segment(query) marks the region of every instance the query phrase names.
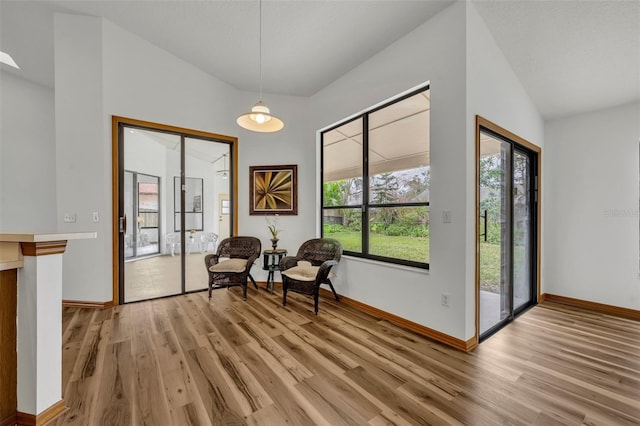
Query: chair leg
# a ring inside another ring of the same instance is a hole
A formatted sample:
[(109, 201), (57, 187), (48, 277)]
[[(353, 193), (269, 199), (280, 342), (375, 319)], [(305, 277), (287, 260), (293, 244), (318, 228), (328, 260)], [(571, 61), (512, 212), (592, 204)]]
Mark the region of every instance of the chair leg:
[(339, 299), (338, 295), (335, 290), (330, 279), (327, 279), (326, 282), (330, 286), (331, 290), (332, 291), (336, 301), (339, 301)]
[(210, 281), (208, 291), (208, 296), (209, 300), (211, 299), (212, 289), (212, 285)]
[(286, 306), (286, 301), (287, 289), (286, 278), (283, 277), (283, 283), (282, 287), (283, 291), (283, 306)]
[(317, 288), (314, 294), (314, 310), (316, 316), (318, 313), (318, 306), (319, 292)]
[(248, 276), (249, 278), (252, 282), (255, 288), (258, 289), (258, 286), (256, 282), (250, 273)]

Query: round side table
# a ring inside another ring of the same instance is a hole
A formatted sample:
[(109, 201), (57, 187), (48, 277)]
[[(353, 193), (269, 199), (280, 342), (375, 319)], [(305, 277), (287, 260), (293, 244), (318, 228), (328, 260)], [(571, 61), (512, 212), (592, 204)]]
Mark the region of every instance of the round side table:
[(263, 270), (269, 271), (267, 279), (267, 286), (266, 288), (272, 295), (274, 290), (274, 275), (275, 271), (280, 271), (279, 264), (282, 258), (287, 255), (287, 249), (269, 249), (263, 251)]

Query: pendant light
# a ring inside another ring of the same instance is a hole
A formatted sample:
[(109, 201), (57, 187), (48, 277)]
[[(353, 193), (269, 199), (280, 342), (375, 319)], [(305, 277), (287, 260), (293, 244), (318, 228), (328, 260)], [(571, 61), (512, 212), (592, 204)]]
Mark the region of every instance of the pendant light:
[(218, 175), (221, 176), (222, 179), (228, 179), (229, 174), (229, 170), (227, 169), (226, 162), (227, 154), (223, 154), (223, 169), (217, 171)]
[(237, 122), (240, 126), (248, 130), (259, 132), (275, 132), (281, 130), (284, 126), (283, 121), (276, 117), (270, 114), (270, 110), (262, 100), (262, 0), (259, 0), (259, 53), (260, 95), (260, 100), (252, 107), (251, 111), (238, 117)]

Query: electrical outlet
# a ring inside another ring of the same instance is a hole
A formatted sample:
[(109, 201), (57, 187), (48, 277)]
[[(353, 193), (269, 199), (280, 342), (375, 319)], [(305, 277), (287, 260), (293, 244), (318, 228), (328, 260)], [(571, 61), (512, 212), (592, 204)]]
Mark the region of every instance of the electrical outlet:
[(92, 213), (92, 221), (95, 223), (99, 222), (99, 212), (96, 211)]
[(451, 223), (452, 221), (452, 212), (449, 210), (444, 210), (442, 213), (442, 219), (443, 223)]
[(75, 223), (76, 221), (76, 214), (74, 213), (65, 213), (64, 216), (64, 222), (67, 223)]
[(441, 296), (441, 305), (444, 307), (449, 307), (450, 305), (450, 294), (446, 293), (442, 293)]

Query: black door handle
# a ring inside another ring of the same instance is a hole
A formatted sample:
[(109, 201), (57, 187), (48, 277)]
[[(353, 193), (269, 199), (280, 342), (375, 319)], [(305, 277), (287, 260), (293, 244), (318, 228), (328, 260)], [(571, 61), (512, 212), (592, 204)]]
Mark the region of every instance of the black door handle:
[(484, 237), (484, 242), (487, 242), (487, 225), (488, 215), (488, 211), (489, 210), (485, 209), (483, 214), (481, 214), (479, 218), (484, 219), (484, 231), (481, 235), (480, 233), (480, 237)]

